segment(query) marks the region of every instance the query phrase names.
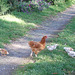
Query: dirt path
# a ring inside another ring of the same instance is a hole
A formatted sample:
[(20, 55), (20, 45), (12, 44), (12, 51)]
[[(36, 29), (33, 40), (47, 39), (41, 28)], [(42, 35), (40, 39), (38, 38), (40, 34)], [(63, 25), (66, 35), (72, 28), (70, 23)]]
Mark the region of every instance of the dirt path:
[(69, 8), (65, 11), (60, 13), (54, 17), (50, 18), (49, 17), (46, 21), (42, 22), (42, 23), (38, 28), (34, 30), (30, 30), (30, 32), (28, 32), (28, 35), (19, 39), (18, 39), (15, 41), (11, 41), (11, 44), (6, 44), (5, 47), (8, 51), (10, 54), (8, 56), (4, 57), (0, 56), (0, 75), (12, 75), (12, 71), (19, 65), (30, 62), (30, 61), (33, 62), (30, 58), (25, 58), (28, 57), (29, 57), (30, 53), (30, 49), (28, 45), (28, 42), (29, 40), (40, 41), (43, 36), (43, 35), (47, 35), (49, 37), (55, 37), (56, 34), (61, 31), (70, 20), (74, 15), (75, 17), (75, 5), (73, 5), (73, 6)]

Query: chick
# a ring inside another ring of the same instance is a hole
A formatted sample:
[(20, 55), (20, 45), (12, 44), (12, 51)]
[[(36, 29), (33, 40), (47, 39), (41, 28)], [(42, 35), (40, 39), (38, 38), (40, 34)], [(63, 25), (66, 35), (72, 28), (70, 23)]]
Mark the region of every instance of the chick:
[(68, 54), (69, 51), (73, 51), (74, 49), (70, 47), (64, 47), (64, 49)]
[(69, 47), (64, 47), (64, 49), (68, 54), (69, 56), (74, 57), (75, 57), (75, 53), (73, 48)]
[(68, 54), (69, 56), (74, 57), (75, 57), (75, 52), (73, 51), (69, 51)]
[(0, 48), (1, 56), (7, 56), (5, 55), (10, 54), (4, 49)]
[(58, 44), (54, 44), (56, 45), (47, 46), (47, 49), (51, 51), (57, 48)]

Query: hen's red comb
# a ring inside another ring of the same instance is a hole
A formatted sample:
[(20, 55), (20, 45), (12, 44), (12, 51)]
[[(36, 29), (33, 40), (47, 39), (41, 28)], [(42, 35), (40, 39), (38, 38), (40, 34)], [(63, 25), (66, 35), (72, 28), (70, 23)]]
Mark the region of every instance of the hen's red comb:
[(46, 36), (42, 36), (46, 38), (48, 37)]

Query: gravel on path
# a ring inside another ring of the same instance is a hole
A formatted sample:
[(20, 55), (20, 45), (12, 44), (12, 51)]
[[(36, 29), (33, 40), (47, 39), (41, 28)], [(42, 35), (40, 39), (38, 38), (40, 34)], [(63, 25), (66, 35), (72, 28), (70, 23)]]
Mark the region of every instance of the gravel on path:
[(29, 31), (27, 35), (28, 36), (25, 36), (16, 40), (17, 41), (11, 41), (10, 40), (11, 44), (6, 44), (4, 45), (6, 50), (10, 53), (9, 55), (5, 57), (6, 56), (0, 56), (0, 75), (12, 75), (13, 70), (19, 65), (21, 65), (25, 63), (32, 62), (33, 62), (29, 57), (31, 51), (30, 50), (28, 43), (29, 40), (40, 41), (43, 36), (46, 35), (49, 37), (49, 38), (57, 35), (57, 33), (59, 33), (65, 26), (70, 20), (71, 18), (75, 16), (75, 5), (71, 6), (70, 8), (68, 8), (63, 12), (59, 13), (54, 17), (50, 18), (52, 17), (50, 17), (40, 24), (38, 28), (34, 30), (34, 29)]

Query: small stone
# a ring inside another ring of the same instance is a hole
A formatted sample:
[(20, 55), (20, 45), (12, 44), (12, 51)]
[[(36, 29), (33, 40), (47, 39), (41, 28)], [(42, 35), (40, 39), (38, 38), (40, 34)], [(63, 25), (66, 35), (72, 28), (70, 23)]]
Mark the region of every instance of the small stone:
[(11, 68), (14, 69), (14, 68), (15, 67)]
[(3, 69), (5, 69), (4, 67)]

